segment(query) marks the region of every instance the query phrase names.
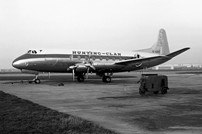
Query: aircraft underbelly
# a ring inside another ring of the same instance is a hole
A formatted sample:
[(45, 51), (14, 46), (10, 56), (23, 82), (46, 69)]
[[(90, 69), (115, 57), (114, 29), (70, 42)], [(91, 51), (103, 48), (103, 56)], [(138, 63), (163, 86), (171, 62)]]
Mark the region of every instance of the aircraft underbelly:
[(113, 64), (109, 65), (108, 63), (108, 65), (106, 64), (104, 65), (96, 65), (95, 67), (97, 72), (98, 71), (106, 71), (106, 72), (110, 71), (115, 72), (119, 72), (120, 71), (121, 73), (123, 66), (121, 65), (117, 65)]
[(149, 68), (155, 66), (156, 66), (163, 63), (167, 61), (168, 60), (162, 59), (154, 59), (150, 60), (142, 62), (142, 66), (141, 64), (142, 69), (145, 68)]
[(30, 63), (29, 64), (26, 69), (38, 71), (43, 72), (67, 72), (67, 68), (75, 63), (69, 60), (62, 60), (58, 59), (54, 58), (56, 59), (52, 59), (48, 58), (50, 59), (45, 59), (45, 61), (37, 61)]

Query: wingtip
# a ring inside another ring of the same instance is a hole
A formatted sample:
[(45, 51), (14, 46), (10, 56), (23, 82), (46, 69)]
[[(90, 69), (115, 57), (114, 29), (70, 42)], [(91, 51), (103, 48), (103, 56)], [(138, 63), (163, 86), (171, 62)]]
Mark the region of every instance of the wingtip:
[(186, 47), (186, 49), (190, 49), (190, 47)]
[(184, 51), (191, 49), (190, 47), (187, 47), (183, 49), (186, 50)]
[(183, 48), (177, 51), (171, 53), (167, 55), (168, 57), (172, 58), (190, 49), (190, 47), (185, 47), (187, 48)]

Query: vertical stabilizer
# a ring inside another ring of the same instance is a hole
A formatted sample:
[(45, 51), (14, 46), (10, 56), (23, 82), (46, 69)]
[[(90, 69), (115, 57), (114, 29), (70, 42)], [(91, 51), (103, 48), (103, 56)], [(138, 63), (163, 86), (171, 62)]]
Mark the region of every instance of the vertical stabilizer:
[(139, 50), (135, 50), (138, 52), (145, 52), (158, 54), (162, 55), (166, 55), (170, 53), (167, 39), (166, 33), (164, 29), (161, 29), (160, 28), (158, 37), (157, 41), (151, 48)]
[(151, 49), (152, 49), (152, 53), (158, 53), (156, 54), (166, 55), (170, 53), (167, 39), (166, 33), (164, 29), (160, 29), (159, 32), (158, 39), (156, 43), (156, 44), (153, 45)]

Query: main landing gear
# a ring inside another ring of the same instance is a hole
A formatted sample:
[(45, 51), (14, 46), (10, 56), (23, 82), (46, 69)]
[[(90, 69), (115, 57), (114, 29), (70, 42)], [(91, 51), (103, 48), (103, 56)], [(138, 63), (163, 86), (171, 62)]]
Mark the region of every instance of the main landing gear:
[[(102, 81), (106, 83), (110, 83), (111, 81), (111, 76), (114, 74), (112, 73), (107, 73), (103, 74), (96, 74), (102, 77)], [(77, 81), (80, 82), (84, 82), (84, 81), (86, 78), (86, 74), (85, 73), (82, 73), (74, 75), (77, 76)]]
[(111, 77), (109, 76), (103, 76), (102, 81), (106, 83), (110, 83), (111, 81)]
[(85, 79), (83, 74), (79, 74), (78, 76), (77, 74), (77, 81), (80, 82), (84, 82)]
[(102, 79), (102, 81), (106, 83), (110, 83), (111, 82), (111, 78), (113, 74), (112, 71), (111, 73), (107, 73), (103, 74)]

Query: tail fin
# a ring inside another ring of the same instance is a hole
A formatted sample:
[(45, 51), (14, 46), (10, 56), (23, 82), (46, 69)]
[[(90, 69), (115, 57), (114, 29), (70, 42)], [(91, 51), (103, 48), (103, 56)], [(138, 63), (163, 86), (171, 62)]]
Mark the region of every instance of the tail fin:
[(138, 50), (135, 51), (141, 52), (156, 53), (156, 54), (165, 55), (169, 54), (170, 52), (167, 39), (166, 33), (164, 29), (160, 29), (159, 32), (158, 39), (156, 43), (150, 48), (146, 49)]

